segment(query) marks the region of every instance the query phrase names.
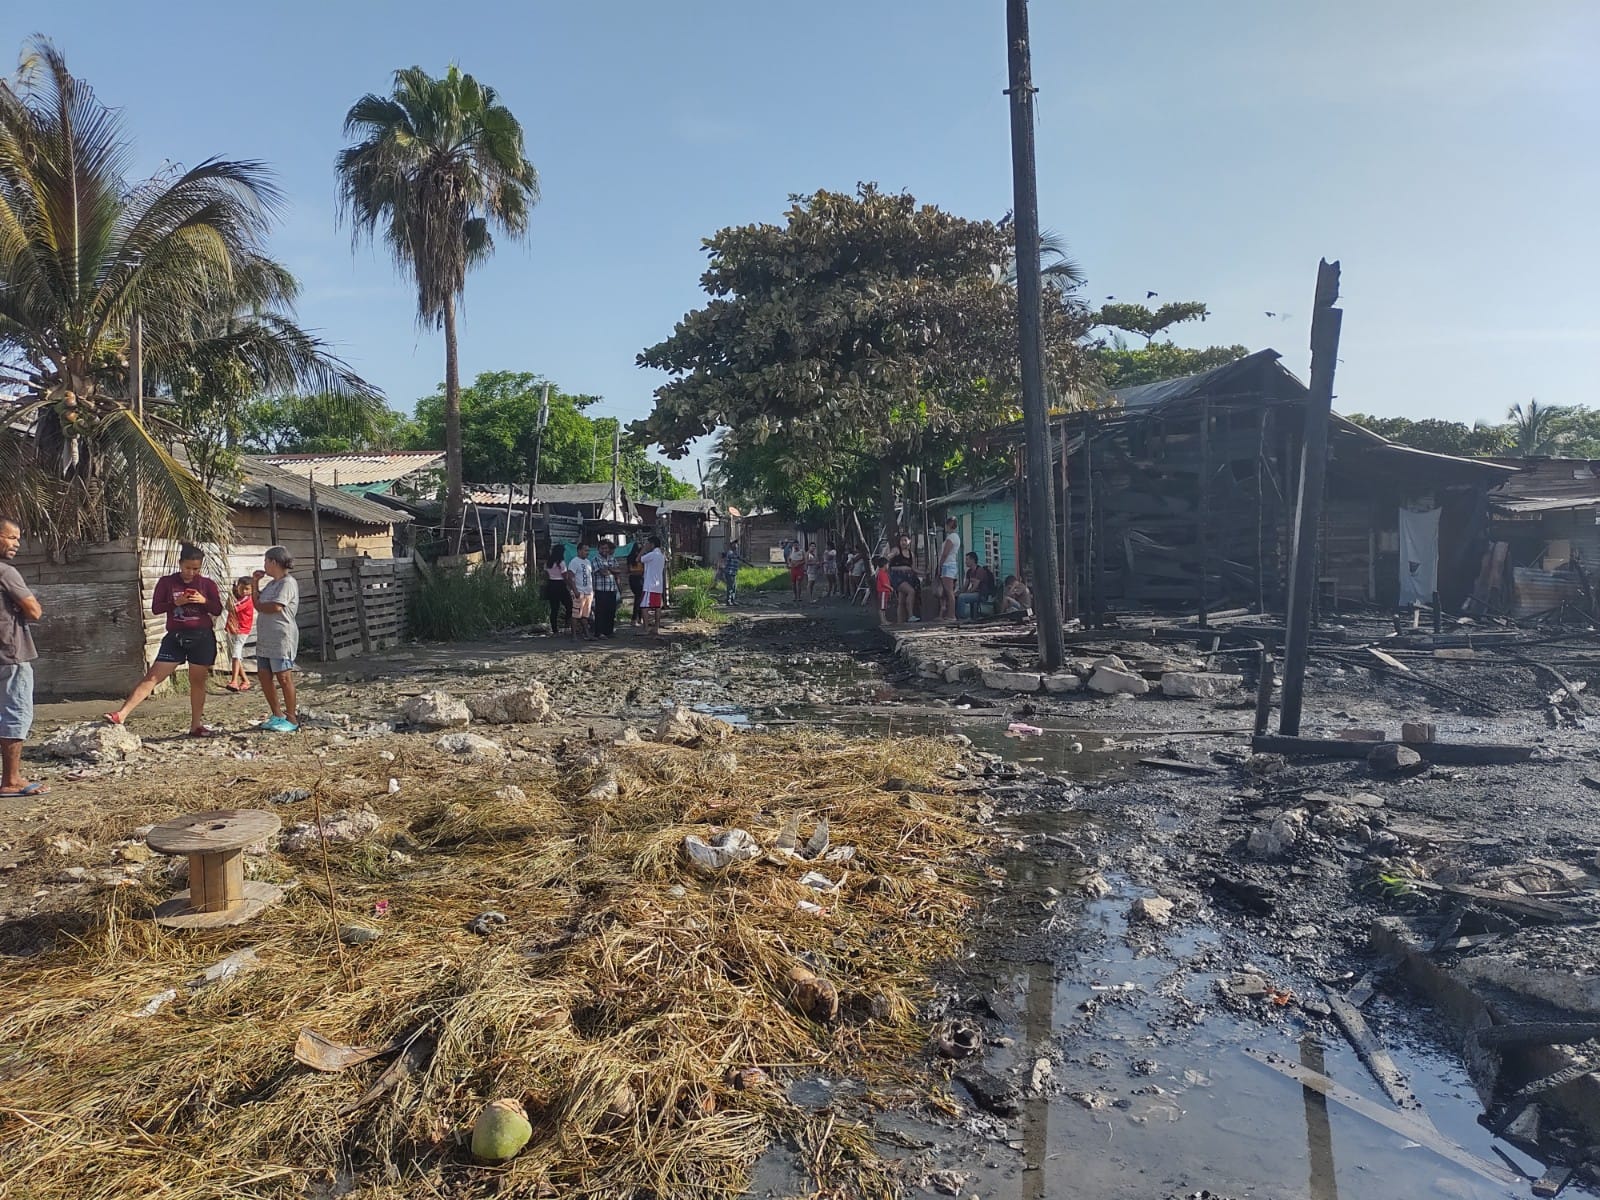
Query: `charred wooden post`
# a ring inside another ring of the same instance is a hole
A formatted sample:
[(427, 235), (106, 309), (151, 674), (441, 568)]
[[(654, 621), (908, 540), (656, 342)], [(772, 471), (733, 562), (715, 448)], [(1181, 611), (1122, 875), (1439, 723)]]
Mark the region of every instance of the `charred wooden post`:
[(1286, 632), (1283, 692), (1279, 731), (1290, 738), (1300, 733), (1305, 665), (1309, 644), (1312, 599), (1317, 585), (1317, 535), (1321, 519), (1328, 452), (1328, 434), (1342, 313), (1336, 306), (1340, 272), (1339, 263), (1319, 263), (1311, 336), (1312, 361), (1309, 399), (1306, 406), (1302, 442), (1300, 480)]

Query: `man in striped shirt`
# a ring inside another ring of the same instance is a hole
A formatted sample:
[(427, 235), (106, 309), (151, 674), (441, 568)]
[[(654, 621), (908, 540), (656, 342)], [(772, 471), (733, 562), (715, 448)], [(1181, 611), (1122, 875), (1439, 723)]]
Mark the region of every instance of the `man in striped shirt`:
[(723, 570), (725, 589), (725, 604), (731, 606), (737, 604), (737, 579), (742, 560), (737, 543), (730, 543), (726, 549)]

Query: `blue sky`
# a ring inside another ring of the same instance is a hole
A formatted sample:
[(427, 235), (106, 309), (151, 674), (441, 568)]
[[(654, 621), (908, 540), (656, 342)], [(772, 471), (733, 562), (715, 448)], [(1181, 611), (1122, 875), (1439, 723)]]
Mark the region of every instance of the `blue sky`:
[[(216, 155), (264, 159), (276, 168), (290, 205), (272, 248), (303, 280), (301, 314), (403, 410), (442, 379), (442, 342), (414, 325), (414, 297), (380, 252), (353, 252), (335, 223), (333, 163), (347, 106), (411, 63), (437, 72), (453, 60), (497, 89), (523, 122), (544, 189), (525, 245), (507, 245), (469, 280), (462, 330), (462, 370), (527, 369), (607, 399), (602, 411), (631, 419), (648, 411), (655, 380), (633, 358), (699, 301), (700, 239), (723, 225), (777, 219), (788, 194), (873, 180), (966, 215), (997, 217), (1011, 208), (1002, 0), (623, 0), (421, 3), (414, 0), (280, 0), (267, 6), (164, 0), (132, 19), (124, 2), (12, 0), (0, 15), (0, 52), (9, 55), (33, 32), (50, 35), (107, 102), (124, 108), (143, 169)], [(1587, 0), (1352, 0), (1315, 5), (1266, 0), (1146, 0), (1141, 4), (1033, 0), (1042, 223), (1065, 237), (1088, 273), (1090, 297), (1203, 299), (1214, 316), (1177, 340), (1273, 346), (1304, 376), (1309, 302), (1319, 256), (1342, 259), (1346, 315), (1337, 390), (1342, 411), (1497, 420), (1517, 400), (1600, 404), (1600, 5)]]

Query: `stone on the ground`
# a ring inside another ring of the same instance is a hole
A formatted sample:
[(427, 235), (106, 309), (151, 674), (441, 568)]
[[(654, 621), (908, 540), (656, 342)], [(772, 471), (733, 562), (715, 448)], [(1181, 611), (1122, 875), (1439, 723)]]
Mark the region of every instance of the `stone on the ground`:
[(943, 678), (945, 682), (954, 684), (962, 682), (976, 674), (977, 670), (976, 665), (969, 662), (964, 662), (947, 665), (944, 669)]
[(1065, 670), (1075, 673), (1081, 678), (1086, 680), (1095, 670), (1100, 660), (1083, 657), (1075, 657), (1067, 660), (1063, 665)]
[(981, 679), (984, 686), (992, 690), (1011, 692), (1035, 692), (1040, 690), (1042, 676), (1037, 672), (1027, 672), (1002, 669), (986, 669), (981, 672)]
[(1158, 926), (1166, 926), (1170, 924), (1174, 906), (1172, 901), (1162, 897), (1140, 897), (1134, 901), (1130, 915), (1133, 920), (1141, 921)]
[(552, 716), (552, 707), (549, 693), (543, 683), (536, 681), (526, 685), (471, 697), (466, 701), (472, 719), (491, 724), (533, 724), (549, 722)]
[(1367, 759), (1374, 772), (1390, 775), (1401, 774), (1419, 769), (1423, 762), (1421, 755), (1415, 750), (1397, 743), (1386, 743), (1374, 749)]
[(1239, 690), (1243, 685), (1243, 677), (1239, 675), (1172, 671), (1164, 674), (1160, 682), (1160, 689), (1163, 695), (1174, 698), (1197, 699), (1211, 699)]
[(727, 722), (692, 710), (680, 704), (671, 711), (663, 714), (655, 732), (656, 740), (663, 743), (696, 746), (724, 741), (733, 734), (733, 727)]
[(137, 757), (142, 747), (142, 740), (124, 726), (103, 722), (85, 722), (62, 727), (42, 743), (41, 749), (52, 756), (64, 759), (81, 759), (103, 764), (127, 761)]
[(1021, 1110), (1017, 1081), (980, 1068), (968, 1068), (954, 1076), (968, 1091), (979, 1107), (997, 1116), (1010, 1118), (1017, 1115)]
[(495, 790), (492, 794), (494, 799), (508, 803), (526, 803), (528, 798), (524, 790), (515, 785), (506, 785)]
[(464, 726), (470, 723), (472, 713), (465, 703), (445, 692), (435, 691), (408, 698), (401, 707), (401, 717), (408, 724), (426, 729), (443, 729)]
[(1306, 830), (1307, 816), (1305, 809), (1291, 809), (1275, 818), (1270, 824), (1264, 824), (1252, 830), (1247, 839), (1247, 850), (1258, 858), (1270, 859), (1279, 857), (1298, 843)]
[(1089, 690), (1106, 695), (1123, 695), (1136, 696), (1146, 694), (1149, 690), (1149, 684), (1143, 677), (1126, 670), (1107, 665), (1102, 665), (1097, 667), (1088, 682)]
[(1123, 659), (1119, 655), (1110, 654), (1088, 660), (1091, 672), (1102, 667), (1120, 671), (1127, 671), (1128, 667)]
[(1069, 672), (1060, 672), (1043, 676), (1043, 686), (1046, 693), (1059, 694), (1080, 690), (1083, 686), (1083, 681), (1077, 674)]
[(1437, 730), (1434, 723), (1409, 721), (1401, 723), (1401, 741), (1408, 744), (1423, 744), (1435, 742)]
[(311, 822), (299, 822), (283, 831), (279, 840), (280, 849), (288, 853), (301, 852), (321, 844), (323, 840), (337, 844), (353, 844), (369, 836), (379, 828), (381, 821), (378, 815), (369, 808), (356, 809), (342, 809), (326, 815), (322, 820), (321, 827)]
[(436, 748), (469, 764), (479, 765), (501, 762), (505, 756), (505, 751), (501, 744), (491, 739), (467, 732), (455, 732), (442, 735), (435, 743)]
[(1100, 872), (1092, 872), (1082, 878), (1078, 885), (1078, 890), (1084, 895), (1093, 899), (1100, 899), (1110, 895), (1113, 890), (1112, 886)]

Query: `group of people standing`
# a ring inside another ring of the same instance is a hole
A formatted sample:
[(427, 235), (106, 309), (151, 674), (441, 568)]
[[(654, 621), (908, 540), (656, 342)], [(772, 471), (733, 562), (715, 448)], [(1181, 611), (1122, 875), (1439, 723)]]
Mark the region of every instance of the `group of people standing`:
[(660, 617), (666, 594), (666, 560), (659, 536), (651, 535), (644, 547), (636, 541), (623, 559), (617, 559), (615, 543), (609, 539), (599, 540), (597, 557), (591, 559), (589, 542), (580, 541), (572, 558), (567, 559), (565, 543), (553, 544), (545, 560), (545, 592), (553, 635), (559, 633), (562, 614), (575, 639), (614, 638), (624, 579), (633, 597), (633, 625), (649, 628), (654, 635), (660, 633)]
[(944, 536), (926, 579), (920, 574), (910, 533), (900, 533), (891, 554), (871, 559), (874, 575), (872, 591), (877, 601), (880, 623), (904, 623), (921, 621), (924, 585), (937, 587), (938, 619), (945, 622), (975, 619), (981, 606), (992, 604), (998, 614), (1027, 614), (1032, 608), (1032, 597), (1025, 583), (1015, 575), (1008, 575), (1003, 588), (997, 588), (994, 572), (981, 562), (975, 550), (963, 552), (957, 519), (949, 517), (944, 524)]
[[(190, 544), (179, 549), (177, 571), (159, 579), (152, 593), (151, 612), (165, 618), (165, 631), (152, 666), (119, 707), (104, 716), (107, 722), (121, 726), (158, 686), (187, 666), (191, 737), (213, 737), (218, 732), (204, 722), (209, 677), (219, 655), (216, 621), (223, 619), (231, 673), (227, 691), (251, 690), (244, 657), (253, 631), (256, 675), (271, 714), (260, 727), (273, 732), (294, 733), (299, 724), (294, 677), (299, 638), (297, 621), (299, 593), (290, 552), (280, 545), (266, 549), (262, 567), (234, 581), (226, 604), (216, 582), (204, 574), (204, 552)], [(38, 653), (31, 627), (43, 618), (42, 606), (14, 564), (23, 532), (18, 520), (0, 517), (0, 796), (40, 796), (49, 789), (21, 774), (21, 751), (33, 722), (33, 665)]]

